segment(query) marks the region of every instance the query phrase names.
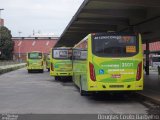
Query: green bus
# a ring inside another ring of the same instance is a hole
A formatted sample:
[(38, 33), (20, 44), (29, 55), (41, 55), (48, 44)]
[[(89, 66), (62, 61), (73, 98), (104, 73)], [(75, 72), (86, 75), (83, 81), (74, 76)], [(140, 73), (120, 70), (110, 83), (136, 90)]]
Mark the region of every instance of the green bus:
[(43, 73), (44, 67), (44, 63), (43, 59), (44, 61), (44, 56), (42, 52), (36, 51), (31, 52), (27, 53), (27, 69), (29, 74), (31, 71), (38, 71), (42, 73)]
[(47, 54), (46, 59), (46, 68), (49, 72), (50, 70), (50, 54)]
[(90, 92), (115, 91), (139, 91), (143, 90), (143, 61), (142, 44), (141, 35), (139, 34), (116, 33), (114, 33), (116, 32), (112, 33), (94, 33), (90, 34), (73, 47), (73, 53), (73, 82), (79, 87), (81, 96), (82, 95), (86, 95), (85, 94)]
[(59, 80), (63, 78), (72, 78), (72, 60), (70, 60), (70, 58), (72, 55), (72, 49), (68, 47), (56, 47), (58, 48), (54, 48), (51, 50), (50, 67), (50, 75), (55, 77), (55, 80)]

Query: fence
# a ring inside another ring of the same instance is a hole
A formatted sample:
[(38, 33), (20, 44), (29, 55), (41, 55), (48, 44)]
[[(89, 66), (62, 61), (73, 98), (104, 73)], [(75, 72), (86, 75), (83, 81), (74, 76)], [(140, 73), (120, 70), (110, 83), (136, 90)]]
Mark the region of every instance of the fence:
[(0, 60), (0, 66), (10, 65), (14, 64), (18, 64), (20, 62), (16, 61), (4, 61)]

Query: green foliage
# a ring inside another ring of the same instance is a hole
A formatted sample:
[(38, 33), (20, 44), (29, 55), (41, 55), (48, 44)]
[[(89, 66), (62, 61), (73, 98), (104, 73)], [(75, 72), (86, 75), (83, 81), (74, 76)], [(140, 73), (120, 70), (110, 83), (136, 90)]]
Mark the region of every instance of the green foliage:
[(11, 31), (7, 28), (3, 26), (1, 27), (0, 25), (0, 52), (1, 50), (0, 60), (11, 60), (13, 57), (14, 41), (10, 38), (12, 38)]

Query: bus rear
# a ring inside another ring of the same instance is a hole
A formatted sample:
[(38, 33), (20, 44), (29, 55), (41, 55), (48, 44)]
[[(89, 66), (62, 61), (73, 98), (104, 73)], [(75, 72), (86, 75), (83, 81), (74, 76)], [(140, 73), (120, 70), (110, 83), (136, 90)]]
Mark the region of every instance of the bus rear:
[(143, 90), (143, 62), (142, 45), (141, 36), (139, 35), (131, 34), (127, 34), (105, 33), (97, 33), (95, 34), (91, 34), (91, 38), (89, 39), (88, 52), (88, 91), (128, 91)]
[(43, 72), (44, 67), (43, 60), (43, 53), (41, 52), (29, 52), (27, 55), (27, 67), (28, 73), (29, 73), (34, 70), (35, 71)]
[(72, 76), (72, 60), (71, 62), (70, 58), (72, 55), (72, 50), (71, 48), (67, 48), (61, 47), (63, 48), (59, 47), (61, 48), (56, 48), (52, 49), (51, 55), (50, 66), (50, 75), (55, 77), (56, 81), (57, 79), (66, 78), (71, 78)]

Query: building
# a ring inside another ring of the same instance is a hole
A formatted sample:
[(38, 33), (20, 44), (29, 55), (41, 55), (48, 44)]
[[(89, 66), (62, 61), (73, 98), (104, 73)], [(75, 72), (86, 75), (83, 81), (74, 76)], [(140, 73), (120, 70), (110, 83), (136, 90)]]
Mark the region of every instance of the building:
[[(160, 41), (158, 41), (156, 42), (150, 43), (149, 46), (150, 53), (155, 53), (160, 54)], [(143, 49), (145, 52), (146, 48), (146, 44), (143, 44)]]
[(44, 54), (48, 54), (50, 51), (50, 49), (54, 47), (58, 40), (58, 37), (13, 37), (12, 39), (14, 42), (15, 43), (14, 48), (13, 55), (13, 59), (19, 61), (24, 61), (26, 60), (26, 56), (28, 52), (36, 51), (40, 51), (44, 53)]
[[(152, 56), (155, 55), (160, 55), (160, 41), (156, 41), (158, 42), (153, 42), (149, 44), (149, 54), (150, 52), (149, 57), (149, 65), (152, 65)], [(145, 61), (146, 57), (145, 53), (146, 55), (146, 44), (143, 44), (144, 58), (144, 63)]]

